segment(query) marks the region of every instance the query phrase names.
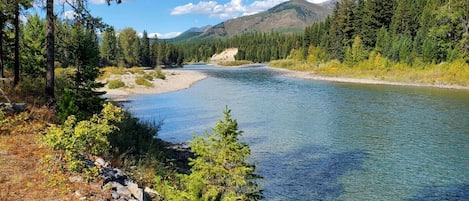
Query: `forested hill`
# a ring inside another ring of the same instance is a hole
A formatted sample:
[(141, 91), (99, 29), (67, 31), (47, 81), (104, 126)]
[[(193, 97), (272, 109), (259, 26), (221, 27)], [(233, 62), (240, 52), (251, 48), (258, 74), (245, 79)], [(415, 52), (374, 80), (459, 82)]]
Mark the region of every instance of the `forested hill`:
[(330, 14), (332, 10), (321, 6), (317, 4), (310, 3), (304, 0), (292, 0), (280, 4), (266, 11), (258, 13), (253, 15), (245, 16), (223, 22), (212, 27), (204, 32), (200, 32), (200, 34), (188, 38), (187, 35), (175, 38), (171, 41), (182, 42), (192, 40), (215, 39), (230, 37), (244, 33), (259, 32), (269, 32), (273, 31), (281, 33), (293, 33), (291, 32), (299, 33), (303, 32), (304, 28), (315, 22), (323, 20), (326, 16)]

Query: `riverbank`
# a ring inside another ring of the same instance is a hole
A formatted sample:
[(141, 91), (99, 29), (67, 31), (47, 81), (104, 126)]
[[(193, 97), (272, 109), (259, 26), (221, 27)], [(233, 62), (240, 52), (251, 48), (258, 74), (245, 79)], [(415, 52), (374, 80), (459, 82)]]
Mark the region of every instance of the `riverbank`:
[[(106, 83), (111, 80), (118, 80), (122, 81), (126, 85), (123, 87), (114, 89), (110, 89), (108, 84), (104, 87), (97, 90), (100, 91), (105, 91), (107, 97), (115, 101), (126, 101), (129, 95), (142, 94), (158, 94), (181, 90), (188, 88), (197, 82), (206, 78), (207, 76), (201, 72), (190, 70), (167, 69), (162, 71), (165, 76), (165, 79), (158, 79), (148, 80), (150, 86), (140, 85), (136, 84), (136, 80), (140, 75), (139, 73), (131, 74), (132, 73), (118, 74), (112, 74), (107, 78), (101, 81)], [(147, 74), (152, 72), (154, 70), (144, 70), (143, 72)]]
[(372, 68), (368, 66), (374, 66), (375, 64), (369, 64), (373, 59), (364, 61), (366, 63), (352, 67), (343, 64), (337, 61), (332, 61), (318, 65), (314, 65), (307, 63), (294, 60), (279, 60), (268, 63), (268, 66), (276, 69), (288, 71), (287, 76), (305, 79), (309, 79), (327, 81), (366, 84), (405, 86), (428, 87), (454, 89), (460, 89), (469, 90), (469, 80), (465, 78), (469, 77), (469, 70), (466, 63), (460, 60), (450, 63), (433, 64), (425, 66), (416, 66), (412, 67), (405, 64), (395, 63), (390, 63), (388, 67), (383, 67), (382, 65)]
[(382, 80), (368, 79), (355, 78), (339, 77), (335, 77), (323, 76), (315, 74), (310, 72), (306, 72), (294, 71), (286, 69), (272, 67), (268, 67), (287, 72), (285, 76), (302, 79), (306, 79), (323, 81), (334, 82), (351, 83), (362, 84), (381, 85), (404, 86), (427, 87), (441, 88), (450, 89), (456, 89), (469, 90), (469, 86), (450, 85), (436, 84), (413, 83), (397, 82), (386, 81)]

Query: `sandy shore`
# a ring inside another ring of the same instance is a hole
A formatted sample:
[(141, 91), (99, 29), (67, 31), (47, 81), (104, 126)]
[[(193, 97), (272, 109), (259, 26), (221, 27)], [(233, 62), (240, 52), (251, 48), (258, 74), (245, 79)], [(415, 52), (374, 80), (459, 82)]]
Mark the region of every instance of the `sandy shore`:
[(115, 101), (126, 101), (129, 95), (142, 94), (158, 94), (170, 92), (184, 89), (188, 88), (197, 82), (206, 78), (207, 76), (201, 72), (189, 70), (172, 70), (162, 70), (166, 77), (164, 80), (160, 79), (154, 79), (150, 81), (153, 85), (153, 87), (147, 87), (135, 84), (135, 78), (140, 75), (136, 74), (132, 74), (128, 73), (123, 75), (112, 75), (107, 79), (102, 82), (106, 82), (109, 80), (120, 80), (125, 83), (125, 87), (120, 88), (116, 89), (110, 89), (106, 86), (97, 91), (105, 91), (106, 95), (105, 96)]
[(334, 77), (322, 76), (314, 74), (309, 72), (305, 72), (293, 71), (285, 69), (270, 67), (275, 69), (287, 72), (285, 76), (303, 79), (307, 79), (325, 81), (334, 82), (353, 83), (362, 84), (383, 85), (404, 86), (427, 87), (441, 88), (450, 89), (458, 89), (469, 90), (469, 86), (450, 85), (434, 84), (412, 83), (393, 82), (380, 80), (366, 79), (351, 78), (341, 77)]

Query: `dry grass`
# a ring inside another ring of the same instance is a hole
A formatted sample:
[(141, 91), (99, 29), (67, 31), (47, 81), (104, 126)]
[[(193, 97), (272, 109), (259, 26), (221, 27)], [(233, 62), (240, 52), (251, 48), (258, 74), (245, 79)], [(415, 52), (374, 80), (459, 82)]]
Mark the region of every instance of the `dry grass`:
[[(71, 183), (68, 179), (70, 175), (65, 174), (46, 163), (41, 162), (44, 157), (52, 151), (42, 147), (39, 139), (45, 131), (48, 123), (54, 119), (53, 112), (46, 108), (35, 108), (29, 107), (28, 111), (18, 114), (13, 115), (11, 114), (6, 117), (6, 123), (3, 123), (0, 135), (0, 200), (4, 201), (13, 200), (76, 200), (86, 196), (87, 200), (95, 200), (107, 197), (107, 195), (101, 191), (101, 186), (99, 182), (89, 184), (81, 182)], [(80, 195), (75, 195), (78, 191)]]

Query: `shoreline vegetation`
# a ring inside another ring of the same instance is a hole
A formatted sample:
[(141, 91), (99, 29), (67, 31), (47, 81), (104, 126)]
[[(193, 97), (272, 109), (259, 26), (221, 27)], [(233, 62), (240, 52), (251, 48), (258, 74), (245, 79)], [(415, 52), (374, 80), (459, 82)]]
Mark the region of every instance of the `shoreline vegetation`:
[(409, 65), (400, 63), (392, 64), (386, 68), (364, 68), (361, 66), (367, 66), (366, 62), (375, 62), (366, 59), (361, 65), (350, 67), (337, 61), (331, 61), (315, 65), (304, 62), (288, 59), (285, 60), (279, 60), (270, 62), (268, 66), (276, 69), (288, 71), (287, 76), (304, 79), (308, 79), (324, 81), (349, 83), (382, 85), (403, 86), (426, 87), (469, 90), (469, 79), (465, 79), (469, 76), (469, 71), (466, 63), (462, 60), (457, 60), (450, 63), (432, 64), (428, 64), (424, 67), (410, 67)]
[[(348, 65), (336, 60), (325, 62), (313, 62), (301, 61), (297, 59), (287, 59), (271, 61), (265, 65), (274, 69), (287, 71), (286, 76), (303, 79), (318, 80), (322, 81), (363, 84), (402, 86), (427, 87), (469, 90), (469, 68), (467, 63), (461, 59), (451, 62), (446, 62), (438, 64), (428, 64), (422, 63), (418, 65), (411, 66), (404, 63), (392, 62), (378, 54), (370, 54), (369, 58), (361, 61), (352, 66)], [(234, 58), (239, 49), (236, 48), (228, 48), (222, 52), (211, 57), (211, 64), (218, 67), (227, 67), (232, 68), (251, 67), (260, 65), (259, 63), (255, 63), (243, 60), (239, 61)]]

